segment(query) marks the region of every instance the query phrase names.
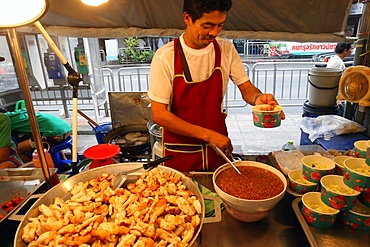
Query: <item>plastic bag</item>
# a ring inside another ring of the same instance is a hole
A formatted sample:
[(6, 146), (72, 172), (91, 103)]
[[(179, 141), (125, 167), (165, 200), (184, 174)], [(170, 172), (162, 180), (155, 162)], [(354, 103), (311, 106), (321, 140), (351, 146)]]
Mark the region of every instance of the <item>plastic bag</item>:
[(302, 169), (302, 165), (303, 166), (301, 161), (304, 156), (299, 150), (294, 150), (292, 151), (275, 151), (274, 150), (273, 155), (277, 163), (279, 169), (287, 176), (289, 172), (293, 170)]
[(308, 134), (308, 138), (313, 142), (318, 138), (329, 138), (338, 135), (353, 133), (363, 132), (366, 128), (359, 124), (355, 122), (340, 116), (336, 115), (323, 115), (316, 118), (305, 117), (300, 120), (300, 127), (302, 131)]

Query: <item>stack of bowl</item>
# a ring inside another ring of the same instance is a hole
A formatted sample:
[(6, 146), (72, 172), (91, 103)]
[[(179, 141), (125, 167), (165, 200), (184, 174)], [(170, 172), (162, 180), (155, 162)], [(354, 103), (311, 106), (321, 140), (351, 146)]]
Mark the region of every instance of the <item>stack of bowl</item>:
[(336, 164), (331, 160), (325, 157), (320, 156), (316, 155), (307, 155), (302, 158), (303, 169), (293, 170), (288, 173), (289, 187), (290, 191), (299, 194), (297, 195), (302, 195), (308, 192), (312, 192), (317, 190), (318, 184), (322, 176), (333, 173), (334, 168)]
[(322, 228), (329, 228), (334, 224), (338, 215), (343, 223), (351, 228), (356, 229), (365, 230), (370, 229), (370, 205), (369, 201), (370, 189), (370, 166), (368, 166), (364, 158), (344, 157), (334, 159), (334, 163), (338, 166), (343, 166), (342, 175), (332, 174), (332, 171), (320, 172), (314, 170), (311, 168), (325, 168), (332, 167), (332, 165), (320, 165), (326, 160), (311, 157), (301, 159), (303, 160), (304, 177), (311, 181), (315, 181), (320, 180), (321, 192), (309, 192), (302, 196), (302, 213), (307, 223), (315, 227)]
[[(324, 157), (312, 155), (309, 155), (302, 158), (303, 168), (303, 178), (314, 183), (319, 183), (322, 192), (308, 192), (302, 196), (302, 213), (307, 223), (315, 227), (322, 228), (330, 228), (335, 222), (338, 215), (341, 215), (343, 222), (351, 227), (353, 225), (358, 226), (357, 229), (367, 228), (357, 223), (354, 223), (353, 220), (359, 219), (354, 216), (356, 212), (359, 203), (357, 202), (361, 191), (355, 188), (358, 185), (350, 186), (346, 181), (346, 176), (348, 167), (346, 165), (347, 159), (351, 164), (351, 160), (361, 160), (363, 165), (366, 160), (345, 156), (339, 156), (331, 160)], [(360, 207), (363, 214), (363, 207)], [(355, 180), (357, 184), (359, 181)]]
[(355, 204), (353, 208), (347, 210), (342, 212), (341, 216), (343, 223), (354, 229), (366, 230), (370, 229), (370, 166), (366, 159), (360, 158), (351, 158), (344, 161), (344, 173), (343, 180), (344, 184), (358, 192), (358, 200)]
[(315, 227), (320, 228), (328, 228), (332, 226), (336, 221), (339, 210), (331, 207), (331, 206), (326, 204), (321, 198), (321, 192), (315, 192), (320, 181), (324, 176), (334, 173), (334, 168), (336, 167), (335, 162), (328, 158), (316, 155), (308, 155), (302, 158), (302, 162), (303, 166), (302, 171), (302, 176), (305, 180), (310, 182), (316, 185), (315, 190), (310, 191), (306, 193), (302, 196), (302, 213), (307, 223)]
[(302, 213), (308, 224), (318, 228), (329, 228), (335, 224), (337, 217), (340, 212), (347, 212), (353, 209), (358, 198), (359, 192), (347, 186), (344, 182), (343, 176), (337, 175), (325, 175), (320, 179), (321, 192), (309, 192), (302, 196)]

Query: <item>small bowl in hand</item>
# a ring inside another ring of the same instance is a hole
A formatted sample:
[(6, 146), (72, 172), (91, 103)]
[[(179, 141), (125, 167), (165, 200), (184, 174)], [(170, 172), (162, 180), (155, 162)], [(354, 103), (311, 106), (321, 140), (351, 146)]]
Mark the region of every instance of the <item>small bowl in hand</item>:
[(257, 105), (252, 107), (252, 112), (254, 125), (258, 127), (265, 128), (270, 128), (277, 127), (281, 125), (281, 120), (283, 107), (279, 105), (272, 106), (270, 105), (265, 104), (263, 105)]

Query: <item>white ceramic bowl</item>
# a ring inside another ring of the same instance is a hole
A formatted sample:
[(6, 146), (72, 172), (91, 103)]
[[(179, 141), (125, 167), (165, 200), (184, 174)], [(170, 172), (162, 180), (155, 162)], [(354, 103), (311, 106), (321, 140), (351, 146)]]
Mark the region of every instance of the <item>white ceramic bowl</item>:
[[(252, 222), (260, 220), (268, 215), (268, 212), (284, 197), (287, 186), (287, 181), (284, 175), (278, 170), (272, 166), (257, 162), (249, 161), (241, 161), (236, 163), (236, 166), (252, 166), (264, 169), (269, 171), (273, 173), (278, 176), (283, 183), (283, 190), (277, 195), (271, 198), (260, 200), (250, 200), (238, 198), (228, 194), (221, 190), (216, 183), (217, 176), (225, 170), (231, 168), (230, 164), (225, 164), (220, 167), (214, 172), (213, 177), (213, 184), (216, 192), (221, 198), (226, 205), (226, 210), (235, 218), (242, 221), (247, 222)], [(239, 186), (236, 183), (235, 186)]]

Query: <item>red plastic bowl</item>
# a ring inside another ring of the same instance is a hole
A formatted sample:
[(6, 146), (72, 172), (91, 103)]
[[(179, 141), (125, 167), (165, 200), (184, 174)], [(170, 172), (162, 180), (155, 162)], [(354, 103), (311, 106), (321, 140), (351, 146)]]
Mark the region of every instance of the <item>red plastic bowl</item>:
[(118, 154), (120, 152), (120, 148), (118, 145), (112, 144), (99, 144), (89, 148), (84, 151), (84, 156), (87, 158), (94, 160), (102, 160), (111, 158)]

